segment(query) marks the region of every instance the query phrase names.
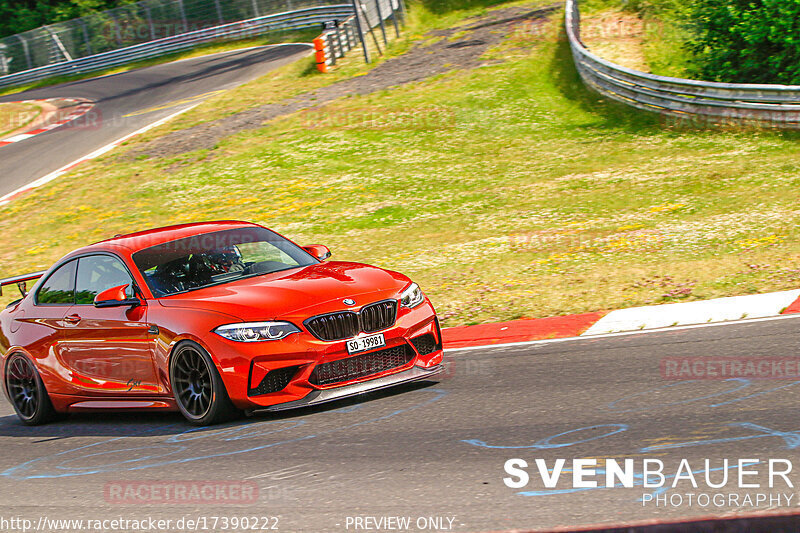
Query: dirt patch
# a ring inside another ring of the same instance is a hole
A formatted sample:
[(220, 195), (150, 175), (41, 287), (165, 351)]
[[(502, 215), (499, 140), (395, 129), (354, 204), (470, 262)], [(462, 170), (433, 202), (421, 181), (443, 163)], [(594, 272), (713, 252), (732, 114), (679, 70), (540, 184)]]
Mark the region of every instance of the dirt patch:
[[(397, 58), (392, 58), (364, 75), (342, 81), (316, 91), (303, 94), (279, 103), (263, 105), (220, 119), (171, 133), (147, 143), (129, 153), (127, 157), (170, 157), (201, 149), (212, 149), (220, 139), (241, 131), (260, 128), (270, 120), (302, 110), (315, 108), (332, 101), (350, 95), (364, 95), (413, 82), (456, 69), (471, 69), (488, 63), (482, 57), (489, 48), (498, 44), (523, 21), (544, 24), (546, 15), (555, 10), (557, 5), (533, 10), (522, 6), (497, 10), (471, 21), (466, 26), (430, 32), (425, 39)], [(440, 39), (431, 43), (431, 37)]]
[(610, 11), (581, 19), (581, 40), (595, 54), (607, 60), (632, 69), (649, 72), (643, 49), (643, 41), (647, 27), (646, 23), (635, 15), (619, 11)]

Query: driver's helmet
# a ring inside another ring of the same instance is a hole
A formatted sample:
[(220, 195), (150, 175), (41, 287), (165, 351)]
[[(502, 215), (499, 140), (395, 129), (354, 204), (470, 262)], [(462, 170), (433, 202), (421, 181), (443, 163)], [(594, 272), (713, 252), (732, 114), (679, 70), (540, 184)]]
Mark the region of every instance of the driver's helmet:
[(240, 252), (236, 246), (227, 246), (229, 247), (220, 248), (210, 251), (206, 255), (213, 265), (221, 267), (226, 272), (230, 271), (234, 265), (242, 265), (242, 257)]

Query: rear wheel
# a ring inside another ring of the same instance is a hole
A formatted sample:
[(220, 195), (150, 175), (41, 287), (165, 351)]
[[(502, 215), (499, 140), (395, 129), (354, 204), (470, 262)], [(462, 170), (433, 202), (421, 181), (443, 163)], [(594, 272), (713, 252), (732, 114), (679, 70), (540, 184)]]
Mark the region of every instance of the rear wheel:
[(10, 357), (6, 369), (6, 387), (13, 406), (20, 420), (27, 425), (39, 425), (54, 420), (57, 416), (41, 378), (38, 372), (31, 361), (22, 355), (16, 354)]
[(241, 413), (231, 402), (221, 378), (209, 354), (199, 345), (193, 342), (185, 341), (177, 347), (172, 357), (170, 367), (170, 376), (173, 393), (180, 410), (189, 422), (196, 425), (210, 425), (237, 418)]

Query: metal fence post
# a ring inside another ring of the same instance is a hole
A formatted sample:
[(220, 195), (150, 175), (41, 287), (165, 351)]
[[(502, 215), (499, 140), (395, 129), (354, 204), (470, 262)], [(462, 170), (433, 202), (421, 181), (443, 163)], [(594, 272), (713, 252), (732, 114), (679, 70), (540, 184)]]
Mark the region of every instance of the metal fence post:
[(46, 25), (47, 26), (43, 26), (44, 29), (48, 34), (55, 48), (62, 56), (66, 61), (72, 61), (72, 56), (71, 56), (59, 37), (56, 32), (52, 31), (50, 27)]
[[(338, 41), (341, 51), (342, 55), (344, 55), (346, 51), (344, 46), (342, 37), (341, 28), (339, 24), (337, 24), (335, 31), (336, 31), (337, 43)], [(349, 46), (347, 48), (349, 51)]]
[(368, 31), (372, 37), (377, 50), (379, 55), (384, 55), (381, 49), (377, 38), (375, 34), (374, 29), (370, 24), (368, 14), (364, 5), (358, 1), (357, 4), (364, 16), (367, 26)]
[[(354, 9), (355, 15), (356, 25), (359, 39), (363, 48), (363, 52), (366, 63), (370, 63), (370, 58), (363, 29), (360, 18), (361, 18), (360, 11), (360, 0), (352, 0), (352, 4)], [(365, 22), (368, 24), (368, 21)]]
[(177, 0), (182, 21), (184, 28), (184, 33), (188, 32), (188, 23), (184, 7), (183, 0)]
[(395, 0), (390, 0), (390, 4), (392, 9), (392, 19), (393, 23), (396, 33), (396, 37), (399, 38), (400, 34), (399, 26), (397, 18), (397, 13), (399, 6), (395, 8)]
[(156, 34), (152, 17), (150, 9), (146, 2), (142, 2), (141, 5), (145, 11), (145, 13), (149, 29), (151, 40), (156, 40)]
[(224, 24), (224, 19), (221, 7), (220, 2), (219, 0), (214, 0), (216, 10), (218, 18), (219, 23), (220, 25)]
[(388, 46), (388, 41), (381, 8), (380, 5), (381, 0), (374, 0), (376, 9), (383, 38), (385, 46)]
[(6, 44), (0, 43), (0, 75), (4, 75), (8, 74), (10, 69), (8, 64), (12, 61), (6, 56), (8, 46)]
[(333, 37), (333, 32), (328, 31), (323, 34), (325, 43), (327, 48), (330, 52), (328, 59), (330, 60), (332, 66), (335, 66), (337, 62), (337, 52)]
[(91, 55), (93, 54), (90, 40), (87, 25), (84, 19), (80, 18), (80, 22), (82, 27), (82, 31), (86, 47), (86, 55)]
[(351, 50), (355, 45), (355, 40), (352, 25), (352, 20), (347, 22), (346, 23), (344, 28), (345, 30), (345, 34), (348, 42), (348, 46)]
[(28, 44), (21, 33), (16, 35), (20, 41), (23, 47), (28, 67), (29, 70), (33, 68), (32, 60)]

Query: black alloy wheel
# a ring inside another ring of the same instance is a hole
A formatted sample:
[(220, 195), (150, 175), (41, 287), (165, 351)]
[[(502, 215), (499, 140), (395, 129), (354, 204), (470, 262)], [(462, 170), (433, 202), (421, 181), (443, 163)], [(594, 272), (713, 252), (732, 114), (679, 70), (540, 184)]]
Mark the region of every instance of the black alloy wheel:
[(186, 341), (177, 347), (172, 357), (170, 367), (171, 383), (176, 401), (182, 413), (189, 422), (198, 425), (209, 425), (233, 418), (239, 413), (230, 400), (214, 363), (206, 351), (194, 342)]
[(8, 394), (20, 420), (27, 425), (36, 425), (48, 422), (54, 418), (56, 414), (40, 376), (31, 361), (22, 355), (16, 354), (10, 357), (6, 369), (6, 386)]

